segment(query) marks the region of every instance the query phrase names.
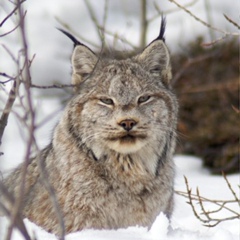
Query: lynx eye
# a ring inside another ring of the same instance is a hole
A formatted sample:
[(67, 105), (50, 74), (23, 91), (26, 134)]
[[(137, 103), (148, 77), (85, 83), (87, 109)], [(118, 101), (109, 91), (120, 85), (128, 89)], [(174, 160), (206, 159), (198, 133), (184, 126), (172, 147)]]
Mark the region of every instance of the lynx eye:
[(103, 98), (98, 100), (102, 101), (101, 102), (107, 105), (114, 105), (114, 103), (112, 99), (108, 98)]
[(150, 99), (150, 96), (141, 96), (140, 98), (139, 96), (138, 103), (140, 104), (146, 102)]

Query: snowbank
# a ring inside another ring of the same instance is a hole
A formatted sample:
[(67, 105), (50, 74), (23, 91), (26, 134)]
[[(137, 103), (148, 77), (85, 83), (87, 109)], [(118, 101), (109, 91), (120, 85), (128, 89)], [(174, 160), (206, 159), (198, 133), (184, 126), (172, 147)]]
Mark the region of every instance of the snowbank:
[[(213, 228), (204, 227), (195, 217), (190, 207), (186, 202), (186, 199), (176, 194), (175, 203), (175, 208), (170, 225), (169, 222), (165, 215), (161, 214), (158, 216), (150, 230), (142, 227), (130, 227), (126, 229), (112, 230), (93, 230), (91, 229), (69, 234), (66, 236), (66, 240), (150, 240), (220, 240), (239, 240), (239, 219), (221, 223)], [(175, 188), (177, 190), (186, 191), (183, 175), (187, 177), (190, 185), (193, 189), (198, 186), (203, 196), (215, 199), (232, 199), (232, 196), (225, 182), (221, 176), (211, 176), (206, 169), (202, 168), (200, 159), (194, 157), (182, 156), (176, 156), (175, 161), (177, 169), (177, 174)], [(38, 240), (57, 240), (56, 236), (48, 233), (25, 218), (25, 224), (32, 236), (36, 236)], [(228, 178), (231, 183), (233, 188), (237, 191), (237, 184), (239, 184), (239, 175), (231, 175)], [(7, 220), (4, 218), (0, 218), (1, 224), (0, 236), (4, 236), (7, 226)], [(12, 239), (13, 240), (23, 240), (16, 230)], [(223, 210), (217, 217), (224, 218), (225, 214)], [(239, 206), (236, 205), (232, 208), (239, 212)]]

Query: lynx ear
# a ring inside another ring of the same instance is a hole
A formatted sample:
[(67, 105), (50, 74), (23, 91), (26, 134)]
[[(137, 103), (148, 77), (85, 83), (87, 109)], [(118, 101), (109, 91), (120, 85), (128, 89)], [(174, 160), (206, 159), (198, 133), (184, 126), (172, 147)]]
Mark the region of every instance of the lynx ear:
[(72, 84), (78, 84), (82, 82), (84, 78), (92, 72), (96, 64), (98, 59), (96, 55), (87, 47), (84, 45), (83, 44), (75, 46), (72, 56), (72, 65), (73, 71), (72, 80)]
[(165, 41), (164, 37), (165, 25), (165, 18), (163, 18), (162, 21), (159, 36), (146, 47), (137, 57), (138, 60), (144, 68), (154, 76), (158, 76), (162, 79), (161, 80), (166, 86), (170, 86), (170, 81), (172, 77), (171, 70), (170, 55), (167, 47), (164, 41)]
[[(73, 70), (72, 79), (72, 84), (76, 85), (81, 83), (86, 76), (90, 74), (93, 70), (97, 62), (97, 57), (93, 51), (89, 48), (80, 42), (73, 36), (69, 33), (62, 29), (57, 29), (67, 36), (73, 41), (74, 45), (74, 50), (72, 56), (72, 66)], [(74, 89), (77, 90), (77, 87)]]

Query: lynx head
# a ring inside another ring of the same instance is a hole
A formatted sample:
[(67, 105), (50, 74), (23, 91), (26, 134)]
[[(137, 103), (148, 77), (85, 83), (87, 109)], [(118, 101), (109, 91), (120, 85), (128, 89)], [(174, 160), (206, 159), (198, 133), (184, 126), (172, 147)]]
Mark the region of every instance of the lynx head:
[(79, 145), (83, 144), (93, 151), (94, 155), (97, 159), (106, 154), (107, 151), (125, 155), (139, 153), (146, 154), (150, 152), (159, 153), (166, 150), (166, 146), (171, 142), (176, 125), (177, 105), (176, 99), (171, 90), (171, 69), (169, 52), (164, 41), (164, 35), (165, 21), (162, 21), (161, 28), (159, 36), (153, 41), (139, 54), (131, 58), (122, 60), (110, 59), (103, 59), (97, 56), (94, 52), (84, 45), (80, 43), (73, 37), (69, 34), (63, 31), (66, 34), (74, 41), (75, 45), (72, 57), (72, 66), (73, 70), (72, 79), (72, 84), (76, 85), (76, 94), (70, 102), (67, 109), (67, 115), (69, 131)]

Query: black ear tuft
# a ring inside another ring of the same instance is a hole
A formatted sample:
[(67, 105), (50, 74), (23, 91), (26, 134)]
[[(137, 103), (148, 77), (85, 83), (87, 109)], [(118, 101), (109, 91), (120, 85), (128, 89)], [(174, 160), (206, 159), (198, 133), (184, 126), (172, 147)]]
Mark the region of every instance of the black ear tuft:
[(165, 42), (165, 37), (164, 37), (166, 26), (166, 17), (162, 15), (161, 22), (160, 31), (158, 37), (152, 41), (149, 45), (158, 40), (163, 40), (161, 41)]
[(62, 29), (58, 28), (56, 28), (72, 40), (74, 44), (74, 48), (75, 47), (78, 45), (83, 45), (83, 44), (79, 42), (76, 38), (66, 31)]
[(165, 43), (165, 37), (164, 37), (166, 26), (166, 17), (162, 15), (161, 24), (159, 36), (155, 39), (158, 40), (163, 40)]
[(87, 48), (89, 50), (94, 54), (95, 54), (91, 49), (82, 43), (78, 41), (75, 37), (68, 32), (62, 29), (58, 28), (56, 28), (72, 40), (74, 44), (74, 48), (77, 46), (83, 46)]

